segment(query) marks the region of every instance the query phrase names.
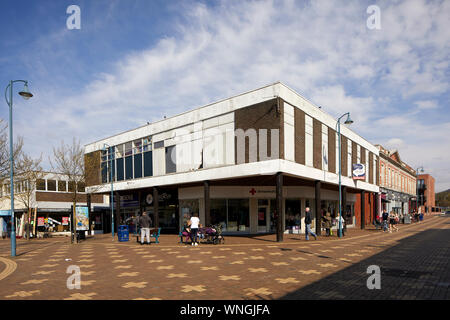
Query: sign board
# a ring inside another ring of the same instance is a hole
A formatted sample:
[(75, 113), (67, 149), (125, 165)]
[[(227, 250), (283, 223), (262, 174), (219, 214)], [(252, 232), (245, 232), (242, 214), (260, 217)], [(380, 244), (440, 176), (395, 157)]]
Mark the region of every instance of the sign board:
[(353, 164), (352, 167), (352, 176), (353, 180), (365, 180), (365, 173), (366, 175), (365, 165), (363, 164)]
[(45, 221), (44, 217), (38, 217), (38, 224), (36, 225), (40, 226), (44, 226), (45, 225)]
[(69, 217), (62, 217), (62, 225), (69, 225)]
[(76, 224), (76, 230), (79, 231), (88, 231), (89, 229), (89, 218), (88, 207), (76, 207), (75, 213), (76, 215), (76, 220), (75, 218)]

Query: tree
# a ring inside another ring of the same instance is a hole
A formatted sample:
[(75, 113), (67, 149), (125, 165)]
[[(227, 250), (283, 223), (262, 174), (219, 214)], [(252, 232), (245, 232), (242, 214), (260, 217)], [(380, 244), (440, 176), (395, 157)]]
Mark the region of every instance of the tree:
[[(5, 179), (9, 179), (10, 175), (10, 156), (9, 135), (7, 130), (7, 126), (1, 118), (0, 121), (0, 186), (4, 184)], [(14, 170), (15, 171), (20, 168), (21, 162), (23, 158), (23, 153), (22, 149), (23, 145), (23, 138), (19, 136), (15, 138), (15, 142), (13, 146)]]
[[(37, 181), (44, 178), (45, 174), (42, 169), (41, 165), (42, 159), (42, 154), (38, 159), (34, 159), (27, 155), (23, 153), (20, 163), (20, 167), (16, 170), (15, 177), (15, 181), (22, 186), (19, 193), (18, 191), (15, 195), (15, 199), (25, 207), (26, 211), (25, 221), (28, 221), (31, 214), (32, 208), (36, 206), (36, 195), (35, 193), (36, 189)], [(29, 239), (29, 227), (26, 231), (27, 235), (27, 239)]]
[[(72, 144), (65, 144), (63, 140), (59, 146), (53, 149), (53, 162), (50, 158), (50, 163), (53, 171), (66, 176), (68, 180), (69, 192), (71, 192), (71, 199), (73, 206), (73, 212), (75, 212), (76, 205), (79, 199), (79, 192), (84, 192), (86, 184), (86, 177), (92, 176), (94, 168), (96, 167), (85, 162), (95, 161), (84, 157), (84, 148), (81, 146), (79, 141), (74, 138)], [(74, 235), (76, 232), (75, 220), (71, 223), (74, 227)], [(77, 239), (75, 235), (74, 240), (76, 244)]]

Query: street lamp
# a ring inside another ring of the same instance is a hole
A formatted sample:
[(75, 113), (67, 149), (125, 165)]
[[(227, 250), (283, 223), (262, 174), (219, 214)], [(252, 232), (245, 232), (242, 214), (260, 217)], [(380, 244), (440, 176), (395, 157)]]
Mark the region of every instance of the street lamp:
[(337, 123), (338, 131), (337, 129), (338, 135), (338, 139), (339, 167), (339, 226), (338, 237), (341, 238), (342, 236), (342, 221), (341, 223), (342, 217), (342, 209), (341, 182), (341, 147), (340, 126), (340, 119), (347, 115), (347, 118), (344, 124), (352, 124), (353, 122), (350, 117), (350, 113), (348, 112), (344, 114), (339, 118), (338, 117)]
[[(11, 208), (11, 255), (12, 257), (16, 256), (16, 241), (15, 226), (14, 203), (14, 192), (13, 169), (14, 165), (13, 150), (13, 123), (12, 119), (13, 95), (13, 84), (17, 82), (23, 82), (24, 86), (23, 90), (18, 93), (26, 100), (34, 96), (28, 91), (28, 82), (25, 80), (11, 80), (5, 90), (5, 99), (9, 107), (9, 124), (10, 146), (10, 186)], [(8, 99), (8, 88), (9, 90), (9, 102)]]
[(419, 174), (419, 170), (420, 168), (420, 172), (423, 173), (424, 171), (424, 169), (422, 165), (421, 167), (417, 168), (416, 171), (416, 207), (417, 213), (419, 213), (418, 206), (418, 200), (419, 194), (418, 181), (417, 179)]
[(104, 144), (103, 149), (101, 150), (106, 151), (107, 146), (108, 147), (110, 151), (108, 151), (110, 152), (106, 155), (110, 157), (110, 172), (111, 192), (111, 199), (110, 203), (111, 207), (111, 219), (112, 237), (114, 241), (114, 205), (113, 186), (113, 172), (112, 168), (113, 164), (113, 157), (110, 153), (112, 153), (112, 147), (109, 145), (105, 143)]

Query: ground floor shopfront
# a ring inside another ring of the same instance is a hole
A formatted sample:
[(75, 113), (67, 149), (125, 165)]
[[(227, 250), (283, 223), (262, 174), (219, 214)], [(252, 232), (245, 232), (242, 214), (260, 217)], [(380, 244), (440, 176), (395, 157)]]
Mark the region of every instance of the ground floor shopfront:
[[(144, 211), (148, 212), (153, 221), (153, 225), (162, 228), (161, 233), (178, 233), (186, 222), (194, 213), (198, 213), (202, 225), (210, 225), (221, 224), (224, 234), (250, 234), (273, 233), (278, 232), (278, 211), (281, 211), (281, 233), (305, 233), (305, 208), (310, 207), (313, 216), (312, 228), (316, 230), (321, 229), (321, 218), (328, 211), (334, 219), (339, 216), (339, 195), (338, 186), (319, 182), (294, 178), (285, 176), (283, 185), (278, 189), (275, 176), (240, 179), (213, 181), (207, 181), (203, 183), (189, 184), (145, 188), (130, 190), (121, 190), (114, 193), (115, 225), (128, 224), (132, 233), (136, 230), (136, 218)], [(342, 187), (342, 214), (346, 221), (348, 227), (360, 226), (361, 206), (357, 203), (360, 190), (347, 187)], [(364, 210), (370, 209), (369, 206), (362, 206)], [(280, 199), (279, 205), (276, 199)]]
[(405, 215), (411, 213), (415, 208), (415, 200), (416, 198), (407, 194), (394, 191), (382, 188), (380, 188), (382, 204), (382, 210), (386, 210), (389, 214), (392, 211), (399, 215)]

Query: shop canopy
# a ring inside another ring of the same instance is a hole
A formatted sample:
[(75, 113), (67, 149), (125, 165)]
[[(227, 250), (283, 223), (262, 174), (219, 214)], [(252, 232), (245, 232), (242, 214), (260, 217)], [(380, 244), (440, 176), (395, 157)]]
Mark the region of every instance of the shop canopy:
[(10, 210), (0, 210), (0, 216), (11, 216)]

